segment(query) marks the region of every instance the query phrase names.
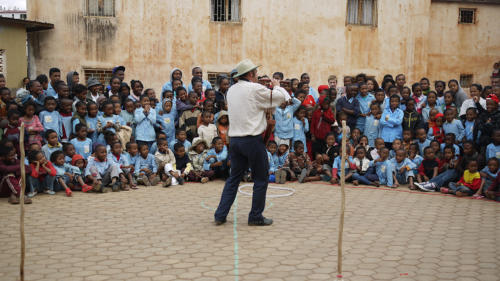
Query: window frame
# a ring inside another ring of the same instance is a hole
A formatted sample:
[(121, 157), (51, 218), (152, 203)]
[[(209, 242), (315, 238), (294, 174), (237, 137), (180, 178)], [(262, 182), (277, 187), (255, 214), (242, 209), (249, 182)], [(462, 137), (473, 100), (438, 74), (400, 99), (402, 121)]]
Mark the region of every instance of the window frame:
[(377, 27), (378, 25), (378, 0), (373, 0), (372, 11), (372, 24), (362, 24), (362, 17), (359, 16), (363, 14), (363, 0), (358, 0), (358, 19), (358, 23), (349, 23), (349, 1), (351, 0), (347, 0), (346, 3), (346, 18), (345, 22), (346, 26), (358, 26), (373, 27)]
[[(477, 8), (460, 8), (459, 6), (458, 13), (458, 23), (461, 24), (468, 25), (472, 25), (476, 24), (477, 20)], [(472, 22), (471, 23), (467, 22), (463, 22), (462, 19), (462, 11), (471, 11), (473, 14)]]
[(1, 68), (0, 69), (0, 73), (3, 74), (6, 78), (7, 80), (7, 50), (5, 49), (0, 49), (0, 58), (2, 58), (2, 63), (0, 64)]
[[(470, 87), (474, 82), (474, 75), (471, 73), (460, 73), (459, 78), (459, 83), (462, 88), (470, 88)], [(465, 81), (469, 82), (468, 83), (468, 85), (464, 85)], [(470, 81), (467, 81), (468, 80)]]
[(98, 2), (100, 0), (85, 0), (84, 3), (85, 7), (84, 8), (85, 16), (88, 17), (108, 18), (115, 18), (116, 16), (116, 0), (102, 0), (104, 6), (104, 1), (112, 1), (112, 8), (113, 12), (112, 15), (102, 15), (96, 14), (98, 15), (91, 14), (89, 9), (90, 9), (89, 1), (96, 1)]
[(224, 2), (224, 12), (225, 12), (224, 16), (225, 20), (221, 21), (214, 20), (215, 18), (214, 9), (214, 5), (217, 0), (210, 0), (210, 6), (209, 4), (210, 10), (210, 22), (212, 23), (225, 24), (241, 24), (242, 22), (242, 18), (241, 11), (242, 11), (241, 7), (242, 1), (240, 0), (230, 0), (233, 1), (239, 1), (238, 10), (238, 16), (239, 14), (238, 20), (228, 20), (229, 13), (230, 9), (229, 0), (223, 0)]
[[(214, 71), (207, 71), (207, 80), (211, 83), (212, 87), (216, 87), (217, 85), (217, 79), (219, 76), (224, 74), (225, 75), (229, 78), (230, 77), (230, 73), (226, 72)], [(213, 84), (211, 80), (214, 75), (215, 75), (214, 83)]]

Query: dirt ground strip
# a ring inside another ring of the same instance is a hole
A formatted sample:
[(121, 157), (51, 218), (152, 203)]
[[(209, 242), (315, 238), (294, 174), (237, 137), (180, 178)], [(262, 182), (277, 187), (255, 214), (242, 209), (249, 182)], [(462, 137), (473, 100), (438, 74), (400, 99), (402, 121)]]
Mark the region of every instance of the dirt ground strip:
[[(26, 206), (26, 239), (27, 243), (26, 280), (215, 280), (335, 280), (337, 260), (337, 240), (340, 194), (340, 187), (317, 183), (300, 184), (290, 183), (283, 185), (296, 189), (292, 196), (268, 199), (265, 214), (276, 222), (270, 227), (248, 227), (247, 219), (251, 198), (240, 193), (228, 217), (228, 223), (217, 227), (213, 225), (213, 210), (217, 205), (223, 185), (222, 180), (206, 184), (190, 184), (168, 188), (150, 187), (134, 191), (103, 194), (89, 194), (75, 193), (72, 198), (66, 198), (62, 192), (54, 196), (40, 195), (34, 198), (34, 204)], [(432, 193), (410, 192), (404, 187), (394, 190), (348, 187), (346, 191), (347, 198), (344, 234), (344, 280), (476, 280), (481, 281), (500, 280), (500, 204), (491, 201), (460, 198)], [(7, 199), (1, 198), (0, 206), (0, 281), (18, 280), (19, 246), (19, 207), (8, 204)], [(270, 194), (287, 193), (283, 190), (269, 190)]]

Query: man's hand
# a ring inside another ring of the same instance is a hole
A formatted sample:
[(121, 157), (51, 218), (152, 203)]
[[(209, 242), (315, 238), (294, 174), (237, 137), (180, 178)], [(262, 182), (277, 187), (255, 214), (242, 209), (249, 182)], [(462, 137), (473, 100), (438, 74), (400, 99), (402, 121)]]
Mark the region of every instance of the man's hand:
[(272, 78), (271, 80), (272, 82), (273, 87), (280, 86), (280, 80)]

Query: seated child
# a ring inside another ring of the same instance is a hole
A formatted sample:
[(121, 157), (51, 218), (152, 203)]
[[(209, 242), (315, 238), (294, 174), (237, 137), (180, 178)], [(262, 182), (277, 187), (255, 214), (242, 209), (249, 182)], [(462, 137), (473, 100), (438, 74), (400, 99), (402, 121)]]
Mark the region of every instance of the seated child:
[(481, 186), (482, 194), (486, 194), (486, 192), (493, 182), (497, 181), (496, 180), (497, 175), (499, 171), (500, 161), (496, 158), (490, 158), (487, 163), (487, 166), (484, 167), (480, 172), (480, 173), (482, 180)]
[[(295, 141), (293, 145), (294, 145), (294, 151), (289, 153), (288, 158), (283, 169), (286, 171), (288, 179), (293, 180), (298, 179), (299, 183), (302, 183), (306, 181), (310, 180), (310, 176), (314, 181), (316, 178), (316, 171), (313, 167), (312, 163), (308, 155), (304, 151), (304, 144), (300, 141)], [(280, 178), (280, 183), (284, 183), (281, 176)]]
[(276, 153), (277, 159), (276, 165), (274, 173), (275, 178), (275, 182), (281, 184), (285, 183), (287, 179), (287, 172), (282, 168), (284, 168), (288, 158), (289, 153), (287, 144), (282, 144), (278, 146), (278, 149)]
[(207, 156), (204, 163), (204, 171), (214, 170), (214, 177), (221, 178), (226, 178), (229, 174), (229, 170), (230, 160), (228, 160), (228, 153), (227, 148), (224, 143), (220, 137), (215, 137), (212, 142), (212, 148), (208, 151)]
[(123, 173), (117, 164), (115, 164), (108, 160), (106, 147), (100, 144), (95, 147), (94, 156), (89, 158), (87, 166), (84, 174), (86, 178), (86, 182), (90, 183), (93, 187), (93, 191), (104, 193), (109, 192), (109, 188), (106, 187), (111, 184), (113, 190), (117, 191), (120, 187), (120, 175)]
[(378, 176), (374, 173), (369, 173), (370, 164), (370, 160), (366, 156), (366, 149), (360, 145), (355, 152), (355, 157), (352, 162), (353, 164), (353, 173), (352, 177), (353, 181), (353, 185), (357, 186), (360, 183), (368, 185), (375, 185), (378, 181)]
[(441, 193), (447, 193), (454, 194), (459, 197), (469, 196), (480, 193), (481, 182), (481, 178), (480, 174), (478, 170), (478, 162), (475, 160), (471, 160), (467, 165), (468, 170), (465, 170), (463, 175), (458, 182), (449, 182), (449, 188), (441, 188)]
[(380, 155), (379, 159), (373, 160), (373, 164), (376, 168), (376, 173), (378, 177), (378, 183), (381, 184), (386, 185), (389, 187), (394, 188), (398, 187), (394, 184), (394, 181), (393, 166), (389, 159), (389, 149), (385, 148), (382, 148), (379, 153)]
[(379, 158), (379, 151), (383, 148), (385, 147), (385, 143), (383, 139), (381, 138), (377, 138), (375, 141), (375, 147), (372, 147), (370, 151), (368, 151), (368, 156), (367, 154), (368, 159), (373, 160), (377, 160), (375, 159)]
[[(17, 159), (16, 150), (13, 146), (1, 145), (0, 148), (0, 196), (9, 196), (8, 202), (11, 204), (19, 204), (19, 197), (21, 193), (21, 184), (20, 186), (21, 172), (20, 165), (21, 161)], [(24, 199), (25, 204), (30, 204), (32, 203), (31, 199), (26, 196)], [(26, 166), (25, 169), (26, 174), (31, 174), (31, 170), (30, 166)]]
[[(418, 183), (429, 182), (433, 178), (437, 176), (438, 172), (438, 168), (439, 164), (435, 156), (434, 150), (429, 146), (424, 149), (424, 159), (418, 169), (417, 179)], [(432, 191), (423, 186), (425, 185), (415, 184), (418, 187), (423, 191)]]
[(441, 143), (440, 148), (442, 152), (445, 146), (451, 146), (454, 148), (454, 152), (457, 157), (461, 156), (460, 155), (460, 147), (456, 144), (455, 143), (455, 136), (453, 133), (449, 133), (445, 135), (444, 143)]
[(498, 201), (500, 202), (500, 175), (499, 177), (500, 171), (496, 178), (487, 189), (485, 192), (485, 196), (489, 199), (493, 200)]
[(188, 175), (189, 181), (205, 183), (209, 181), (214, 175), (214, 171), (212, 170), (205, 171), (203, 167), (204, 162), (208, 151), (207, 148), (208, 146), (204, 139), (198, 138), (193, 139), (193, 144), (190, 148), (189, 154), (189, 158), (192, 164), (193, 169), (191, 171)]
[(395, 185), (399, 187), (399, 184), (409, 184), (409, 190), (415, 190), (414, 183), (414, 178), (415, 176), (413, 171), (417, 167), (411, 160), (406, 157), (408, 153), (402, 149), (397, 149), (395, 157), (391, 161), (394, 167), (395, 179)]
[(128, 157), (122, 153), (123, 148), (120, 142), (117, 141), (111, 144), (111, 150), (108, 154), (108, 161), (114, 164), (119, 166), (122, 172), (120, 175), (121, 187), (122, 190), (127, 191), (131, 188), (135, 189), (138, 187), (133, 183), (132, 174), (135, 167), (128, 162)]
[(62, 150), (65, 156), (65, 161), (66, 163), (70, 163), (72, 159), (72, 158), (76, 153), (76, 151), (74, 145), (71, 143), (70, 143), (67, 142), (62, 145)]
[[(335, 184), (339, 182), (341, 174), (342, 169), (341, 168), (342, 158), (341, 149), (339, 149), (339, 154), (335, 159), (332, 168), (332, 178), (329, 183)], [(346, 146), (346, 152), (347, 156), (346, 161), (344, 168), (345, 172), (345, 180), (346, 182), (350, 180), (351, 180), (352, 176), (354, 173), (354, 167), (353, 159), (350, 155), (350, 150), (349, 146)]]
[(73, 190), (80, 190), (84, 192), (91, 191), (92, 187), (84, 183), (82, 178), (80, 169), (65, 162), (65, 157), (63, 151), (57, 151), (51, 154), (51, 161), (56, 171), (56, 181), (55, 186), (60, 187), (65, 190), (67, 196), (71, 196), (72, 194), (71, 186)]
[(172, 181), (174, 186), (176, 180), (180, 185), (184, 184), (185, 179), (186, 179), (188, 174), (192, 171), (192, 165), (183, 145), (179, 143), (174, 145), (175, 164), (173, 168), (175, 170), (170, 171), (171, 175), (175, 180)]
[(58, 137), (57, 133), (53, 130), (48, 129), (45, 133), (45, 137), (47, 142), (43, 147), (42, 145), (42, 151), (45, 157), (45, 159), (50, 159), (51, 154), (55, 151), (59, 151), (58, 150), (62, 151), (62, 144), (58, 142)]
[(428, 139), (424, 128), (418, 128), (416, 131), (417, 143), (419, 147), (419, 153), (422, 157), (424, 154), (424, 150), (425, 148), (430, 146), (431, 140)]
[(170, 171), (172, 171), (175, 164), (175, 158), (174, 154), (168, 147), (166, 139), (159, 139), (157, 142), (158, 149), (154, 155), (155, 159), (158, 169), (158, 173), (160, 177), (161, 181), (163, 181), (163, 187), (167, 187), (172, 184), (172, 180)]
[(139, 156), (136, 162), (134, 171), (137, 178), (138, 183), (147, 186), (153, 186), (159, 183), (160, 179), (157, 175), (158, 167), (157, 167), (155, 159), (153, 155), (149, 154), (149, 148), (147, 144), (144, 143), (139, 146)]
[(28, 194), (28, 197), (32, 198), (39, 192), (43, 192), (50, 195), (55, 195), (54, 187), (54, 183), (56, 174), (56, 171), (51, 162), (47, 160), (44, 154), (40, 151), (31, 151), (28, 157), (30, 164), (31, 172), (29, 176), (29, 181), (31, 186), (30, 191)]
[(275, 182), (275, 174), (278, 164), (278, 158), (276, 154), (277, 148), (277, 143), (274, 141), (269, 141), (267, 145), (267, 150), (269, 169), (269, 182)]
[(421, 190), (428, 191), (440, 191), (441, 187), (447, 187), (448, 183), (456, 178), (457, 173), (457, 169), (460, 164), (459, 158), (456, 157), (454, 153), (454, 148), (451, 146), (445, 146), (442, 159), (437, 162), (439, 163), (438, 170), (438, 175), (428, 181), (416, 184)]
[(487, 145), (486, 150), (486, 159), (495, 158), (500, 159), (500, 130), (498, 129), (497, 129), (493, 131), (493, 133), (492, 138), (493, 142)]
[(392, 148), (389, 153), (389, 159), (391, 159), (395, 158), (396, 154), (396, 152), (402, 148), (402, 141), (399, 139), (395, 139), (392, 144)]

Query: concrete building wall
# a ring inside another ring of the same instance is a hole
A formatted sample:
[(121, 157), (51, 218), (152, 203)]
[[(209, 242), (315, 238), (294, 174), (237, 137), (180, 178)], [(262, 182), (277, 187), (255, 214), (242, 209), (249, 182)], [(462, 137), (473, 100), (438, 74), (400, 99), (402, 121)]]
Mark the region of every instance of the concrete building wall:
[(8, 88), (13, 88), (19, 87), (23, 78), (27, 76), (27, 65), (26, 42), (26, 29), (24, 25), (6, 24), (0, 24), (0, 49), (5, 50), (6, 66), (6, 70), (5, 74)]
[[(330, 73), (340, 77), (364, 72), (380, 79), (386, 73), (406, 73), (410, 82), (429, 75), (428, 54), (432, 43), (429, 38), (431, 7), (431, 0), (377, 0), (378, 21), (376, 27), (346, 25), (347, 0), (296, 0), (290, 1), (268, 0), (263, 1), (241, 0), (241, 23), (219, 23), (210, 21), (210, 0), (116, 0), (116, 17), (84, 17), (85, 0), (65, 0), (62, 6), (58, 0), (28, 0), (28, 18), (32, 20), (47, 21), (55, 24), (55, 29), (35, 35), (32, 44), (35, 60), (30, 66), (32, 75), (48, 72), (49, 67), (58, 66), (65, 72), (72, 70), (82, 71), (81, 67), (96, 68), (110, 68), (116, 65), (127, 66), (126, 80), (141, 78), (146, 86), (151, 86), (158, 90), (164, 82), (168, 80), (171, 69), (176, 66), (183, 70), (185, 83), (192, 77), (190, 71), (193, 66), (200, 65), (204, 71), (229, 72), (240, 59), (248, 58), (263, 65), (259, 72), (270, 74), (275, 71), (283, 71), (286, 77), (299, 77), (302, 72), (309, 72), (314, 87), (325, 82)], [(498, 39), (490, 38), (498, 43)]]
[[(473, 81), (486, 85), (490, 83), (490, 79), (493, 63), (499, 60), (500, 56), (500, 5), (453, 3), (432, 3), (431, 18), (429, 37), (429, 55), (428, 60), (429, 76), (444, 80), (448, 80), (454, 78), (458, 79), (461, 74), (474, 74)], [(459, 8), (476, 8), (476, 24), (459, 24)]]

